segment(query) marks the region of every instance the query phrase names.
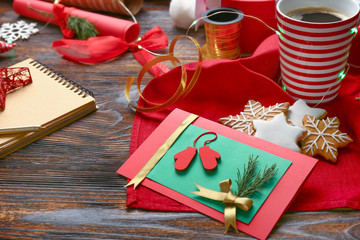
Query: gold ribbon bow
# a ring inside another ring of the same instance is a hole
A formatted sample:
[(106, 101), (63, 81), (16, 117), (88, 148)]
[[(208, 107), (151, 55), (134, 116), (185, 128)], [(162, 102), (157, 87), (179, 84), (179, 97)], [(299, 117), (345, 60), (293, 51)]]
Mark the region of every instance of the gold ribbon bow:
[(250, 198), (244, 197), (238, 197), (231, 192), (232, 182), (230, 178), (219, 183), (221, 192), (211, 190), (203, 187), (195, 183), (199, 190), (198, 192), (193, 192), (194, 194), (210, 199), (218, 201), (222, 201), (225, 205), (224, 215), (225, 221), (224, 220), (225, 226), (225, 233), (227, 233), (231, 225), (237, 233), (238, 231), (236, 225), (236, 206), (245, 211), (248, 211), (252, 206), (253, 202)]

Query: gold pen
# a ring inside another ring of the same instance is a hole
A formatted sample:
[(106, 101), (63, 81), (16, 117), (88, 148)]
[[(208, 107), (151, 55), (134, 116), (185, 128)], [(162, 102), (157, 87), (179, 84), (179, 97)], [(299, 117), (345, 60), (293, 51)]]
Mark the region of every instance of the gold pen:
[(37, 125), (33, 125), (31, 126), (26, 126), (8, 127), (0, 128), (0, 134), (12, 134), (26, 132), (34, 132), (39, 130), (44, 127)]

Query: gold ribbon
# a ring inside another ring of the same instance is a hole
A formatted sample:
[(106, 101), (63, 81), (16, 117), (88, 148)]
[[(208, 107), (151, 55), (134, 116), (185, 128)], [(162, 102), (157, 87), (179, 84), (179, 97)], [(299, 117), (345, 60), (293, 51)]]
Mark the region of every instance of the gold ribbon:
[(140, 184), (143, 180), (148, 174), (155, 166), (158, 162), (165, 154), (181, 134), (192, 122), (198, 118), (198, 115), (192, 114), (190, 114), (178, 127), (169, 137), (155, 153), (143, 167), (136, 175), (126, 186), (127, 187), (131, 185), (134, 185), (134, 189), (136, 188), (138, 184)]
[(236, 225), (236, 206), (245, 211), (248, 211), (252, 206), (253, 202), (250, 198), (244, 197), (238, 197), (231, 192), (232, 182), (230, 178), (219, 183), (221, 192), (216, 191), (205, 188), (195, 183), (199, 190), (199, 192), (193, 192), (194, 194), (210, 199), (218, 201), (222, 201), (225, 205), (224, 215), (225, 221), (224, 220), (225, 226), (225, 233), (227, 233), (231, 225), (237, 233), (238, 231)]
[[(183, 36), (183, 35), (175, 38), (171, 43), (169, 47), (169, 55), (159, 56), (145, 64), (141, 70), (137, 78), (137, 89), (142, 99), (151, 106), (146, 108), (136, 106), (130, 102), (130, 89), (132, 85), (135, 80), (135, 77), (129, 77), (126, 84), (125, 89), (125, 95), (128, 101), (132, 107), (138, 111), (145, 112), (152, 112), (159, 111), (165, 109), (183, 98), (192, 90), (196, 83), (199, 77), (201, 71), (202, 65), (202, 54), (200, 46), (197, 41), (193, 38), (189, 36)], [(141, 81), (146, 72), (154, 65), (158, 63), (164, 61), (171, 61), (174, 67), (177, 67), (179, 63), (181, 70), (181, 79), (178, 87), (174, 94), (167, 100), (162, 103), (155, 103), (148, 100), (142, 95), (140, 87), (141, 87)], [(184, 37), (189, 38), (195, 45), (197, 49), (198, 53), (198, 63), (192, 78), (188, 83), (187, 79), (187, 73), (185, 68), (181, 62), (178, 58), (174, 56), (174, 48), (176, 43), (179, 39)]]

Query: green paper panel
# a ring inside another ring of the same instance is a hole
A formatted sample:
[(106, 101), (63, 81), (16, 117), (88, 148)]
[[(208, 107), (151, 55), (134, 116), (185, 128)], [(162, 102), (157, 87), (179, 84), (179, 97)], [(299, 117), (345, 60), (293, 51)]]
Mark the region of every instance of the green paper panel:
[[(291, 164), (291, 161), (285, 159), (239, 142), (220, 135), (219, 134), (217, 140), (206, 144), (212, 149), (218, 152), (222, 156), (218, 163), (217, 169), (212, 172), (207, 172), (203, 167), (200, 159), (198, 153), (186, 171), (182, 172), (177, 171), (174, 166), (174, 155), (192, 145), (194, 140), (201, 134), (208, 131), (191, 124), (179, 137), (173, 145), (146, 177), (149, 178), (169, 188), (219, 211), (224, 213), (224, 205), (222, 202), (204, 198), (191, 193), (198, 191), (195, 183), (202, 186), (216, 191), (220, 191), (219, 182), (230, 178), (232, 181), (232, 190), (234, 194), (237, 190), (237, 168), (242, 173), (245, 165), (248, 163), (249, 155), (259, 156), (257, 166), (257, 170), (262, 172), (265, 167), (269, 167), (276, 162), (278, 170), (272, 179), (264, 185), (265, 188), (249, 197), (253, 200), (253, 206), (248, 212), (237, 208), (237, 219), (242, 222), (249, 224), (252, 219), (255, 215)], [(196, 148), (200, 148), (206, 140), (214, 138), (214, 134), (207, 134), (199, 139), (196, 144)]]

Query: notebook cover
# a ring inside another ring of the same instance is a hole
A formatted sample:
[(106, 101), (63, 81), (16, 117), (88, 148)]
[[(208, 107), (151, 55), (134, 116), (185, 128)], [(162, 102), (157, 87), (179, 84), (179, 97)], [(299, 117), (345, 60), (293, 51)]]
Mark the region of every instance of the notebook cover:
[[(278, 221), (295, 197), (301, 186), (308, 177), (318, 160), (304, 155), (240, 132), (217, 123), (200, 117), (191, 124), (223, 136), (263, 151), (291, 161), (291, 164), (280, 180), (249, 224), (237, 221), (237, 226), (239, 230), (260, 239), (265, 239), (270, 233)], [(177, 109), (175, 109), (159, 126), (131, 156), (121, 167), (117, 172), (118, 173), (130, 179), (134, 177), (176, 128), (188, 117), (190, 113)], [(214, 209), (163, 185), (146, 177), (141, 184), (209, 216), (222, 222), (224, 221), (224, 217), (223, 213)]]
[(30, 58), (9, 67), (28, 67), (32, 78), (33, 82), (6, 95), (6, 107), (4, 111), (0, 112), (0, 128), (5, 127), (10, 127), (36, 125), (40, 125), (45, 128), (35, 132), (0, 135), (0, 158), (42, 137), (82, 117), (97, 109), (95, 100), (92, 96), (91, 92), (76, 84), (71, 80), (63, 76), (39, 62)]

